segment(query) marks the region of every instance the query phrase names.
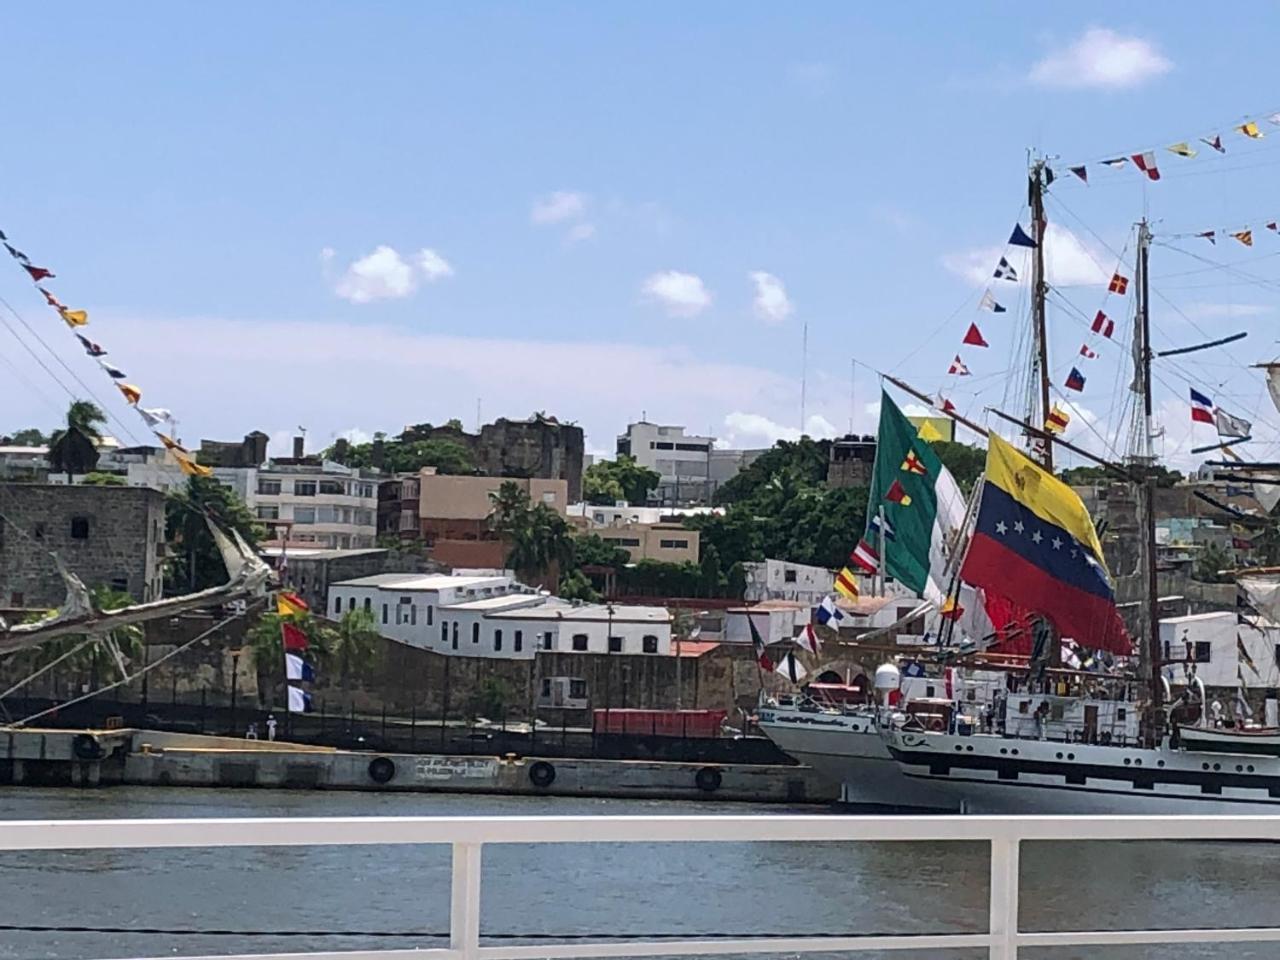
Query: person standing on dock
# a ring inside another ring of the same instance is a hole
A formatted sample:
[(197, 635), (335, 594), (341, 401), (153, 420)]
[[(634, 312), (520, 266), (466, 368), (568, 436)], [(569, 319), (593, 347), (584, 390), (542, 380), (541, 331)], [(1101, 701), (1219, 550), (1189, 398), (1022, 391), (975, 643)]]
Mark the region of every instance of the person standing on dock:
[(277, 722), (273, 714), (270, 714), (266, 720), (267, 734), (268, 741), (274, 741), (276, 737)]

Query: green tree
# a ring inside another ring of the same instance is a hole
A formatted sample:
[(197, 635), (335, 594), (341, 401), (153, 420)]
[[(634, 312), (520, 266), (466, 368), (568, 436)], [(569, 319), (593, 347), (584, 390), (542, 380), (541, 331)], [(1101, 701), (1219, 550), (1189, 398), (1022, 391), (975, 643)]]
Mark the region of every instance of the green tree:
[(467, 698), (466, 705), (467, 718), (472, 721), (480, 718), (493, 719), (504, 719), (512, 699), (512, 689), (501, 677), (489, 676), (484, 679)]
[(85, 485), (114, 486), (122, 486), (126, 485), (126, 479), (118, 474), (108, 473), (104, 472), (92, 471), (83, 476), (81, 483)]
[(630, 563), (630, 554), (625, 550), (609, 543), (596, 533), (583, 533), (574, 538), (573, 551), (574, 557), (573, 562), (575, 567), (596, 566), (620, 567)]
[[(29, 674), (60, 660), (55, 669), (62, 673), (83, 674), (91, 670), (96, 662), (114, 663), (114, 656), (103, 662), (99, 652), (104, 638), (100, 634), (90, 635), (67, 635), (12, 654), (8, 661), (20, 672)], [(136, 624), (126, 624), (112, 630), (107, 634), (129, 663), (141, 657), (144, 638), (143, 628)], [(116, 610), (137, 602), (130, 594), (102, 585), (90, 587), (90, 595), (95, 608), (102, 611)], [(41, 619), (51, 615), (40, 615), (34, 619)]]
[(339, 665), (340, 675), (344, 681), (348, 679), (353, 668), (363, 671), (372, 667), (377, 663), (383, 648), (381, 636), (373, 614), (363, 608), (346, 610), (337, 623), (334, 650)]
[(1220, 574), (1219, 571), (1232, 568), (1234, 563), (1230, 553), (1223, 547), (1215, 543), (1209, 543), (1204, 546), (1195, 562), (1194, 569), (1194, 579), (1209, 583), (1228, 583), (1233, 578), (1228, 574)]
[(37, 428), (26, 428), (17, 431), (6, 439), (7, 444), (18, 446), (44, 446), (48, 444), (49, 438)]
[(700, 567), (702, 596), (713, 597), (720, 595), (725, 585), (725, 579), (722, 571), (719, 551), (714, 544), (709, 544), (702, 552)]
[(659, 472), (638, 465), (632, 456), (621, 454), (614, 460), (602, 460), (594, 463), (583, 472), (583, 495), (587, 502), (600, 505), (610, 505), (622, 500), (632, 504), (642, 504), (646, 502), (650, 491), (657, 487), (661, 479)]
[(74, 474), (87, 474), (93, 470), (98, 460), (97, 444), (102, 440), (102, 428), (106, 422), (106, 415), (97, 405), (89, 401), (75, 400), (69, 406), (66, 417), (66, 425), (54, 431), (49, 440), (49, 460), (51, 469), (59, 473), (65, 473), (69, 481)]
[(744, 597), (747, 584), (747, 578), (744, 564), (740, 561), (732, 564), (728, 571), (727, 578), (726, 592), (729, 597), (740, 600)]
[(986, 453), (984, 449), (969, 444), (947, 441), (933, 441), (931, 446), (945, 467), (949, 470), (964, 493), (969, 494), (985, 467)]
[(544, 503), (532, 505), (528, 494), (515, 481), (506, 481), (490, 497), (492, 506), (489, 520), (491, 529), (508, 544), (507, 563), (524, 579), (535, 580), (554, 569), (563, 570), (573, 564), (574, 544), (571, 528), (565, 518)]
[(766, 487), (784, 485), (792, 488), (820, 486), (825, 483), (829, 457), (830, 441), (817, 441), (805, 436), (796, 442), (780, 441), (720, 487), (715, 498), (717, 503), (726, 504), (751, 501), (758, 498)]
[(189, 478), (185, 490), (170, 492), (166, 510), (166, 537), (171, 549), (172, 557), (167, 574), (169, 590), (179, 593), (203, 589), (223, 583), (227, 580), (226, 568), (206, 521), (206, 517), (212, 518), (223, 530), (237, 530), (249, 546), (254, 547), (264, 533), (244, 503), (235, 492), (212, 478), (194, 476)]
[(579, 600), (589, 602), (596, 602), (600, 600), (600, 595), (594, 588), (589, 578), (579, 569), (575, 569), (562, 576), (557, 589), (557, 595), (563, 600)]

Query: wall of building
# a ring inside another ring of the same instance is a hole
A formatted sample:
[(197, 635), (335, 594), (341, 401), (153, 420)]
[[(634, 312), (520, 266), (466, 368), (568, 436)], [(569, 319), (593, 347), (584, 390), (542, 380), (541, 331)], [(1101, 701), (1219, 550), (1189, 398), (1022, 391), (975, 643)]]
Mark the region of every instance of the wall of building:
[(599, 535), (606, 543), (627, 551), (632, 562), (646, 559), (673, 563), (690, 562), (697, 563), (699, 559), (700, 535), (698, 531), (685, 529), (681, 524), (630, 524), (625, 526), (594, 528), (589, 531)]
[(834, 586), (834, 577), (831, 571), (825, 568), (773, 559), (745, 564), (747, 583), (744, 599), (751, 603), (766, 600), (784, 600), (801, 602), (813, 606), (832, 593)]
[(0, 484), (0, 507), (10, 522), (0, 522), (0, 601), (14, 607), (54, 607), (65, 599), (66, 589), (49, 554), (54, 551), (88, 587), (105, 585), (122, 590), (141, 602), (162, 596), (162, 563), (164, 555), (164, 495), (155, 490), (122, 486)]
[[(1280, 687), (1280, 667), (1277, 663), (1277, 645), (1280, 641), (1280, 629), (1269, 626), (1261, 628), (1238, 624), (1234, 610), (1161, 619), (1160, 637), (1166, 660), (1183, 660), (1186, 642), (1191, 644), (1197, 675), (1207, 687), (1236, 688), (1242, 673), (1247, 687)], [(1252, 662), (1252, 666), (1241, 661), (1237, 638)], [(1183, 674), (1181, 666), (1174, 666), (1172, 670), (1175, 682), (1180, 682)]]
[(461, 521), (471, 525), (464, 529), (473, 529), (474, 525), (486, 523), (492, 509), (491, 495), (496, 495), (504, 483), (514, 483), (529, 496), (533, 504), (542, 503), (564, 515), (568, 504), (568, 481), (558, 479), (449, 476), (435, 474), (428, 469), (424, 470), (420, 478), (419, 516), (425, 530), (427, 524), (439, 524), (442, 531), (448, 529), (444, 524), (451, 521)]
[(477, 448), (482, 468), (492, 476), (564, 480), (566, 487), (566, 499), (575, 501), (581, 498), (584, 463), (584, 436), (581, 426), (560, 423), (553, 418), (534, 417), (527, 420), (512, 420), (501, 418), (482, 427)]

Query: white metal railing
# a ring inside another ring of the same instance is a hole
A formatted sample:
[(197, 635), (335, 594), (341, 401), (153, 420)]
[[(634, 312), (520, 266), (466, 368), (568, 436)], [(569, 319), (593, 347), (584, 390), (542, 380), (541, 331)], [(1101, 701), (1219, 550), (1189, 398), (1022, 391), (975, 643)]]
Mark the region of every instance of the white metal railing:
[[(877, 950), (987, 948), (991, 960), (1016, 960), (1021, 947), (1108, 946), (1150, 944), (1280, 942), (1280, 927), (1087, 931), (1022, 932), (1018, 927), (1019, 855), (1022, 841), (1221, 840), (1280, 841), (1280, 816), (1179, 817), (1095, 817), (619, 816), (463, 818), (438, 817), (140, 820), (0, 821), (0, 851), (100, 849), (326, 846), (389, 844), (448, 844), (453, 848), (449, 947), (220, 956), (216, 960), (512, 960), (795, 953)], [(617, 940), (529, 945), (481, 946), (480, 918), (481, 856), (483, 845), (615, 842), (692, 842), (714, 842), (981, 841), (991, 844), (988, 933), (973, 933), (721, 939)]]

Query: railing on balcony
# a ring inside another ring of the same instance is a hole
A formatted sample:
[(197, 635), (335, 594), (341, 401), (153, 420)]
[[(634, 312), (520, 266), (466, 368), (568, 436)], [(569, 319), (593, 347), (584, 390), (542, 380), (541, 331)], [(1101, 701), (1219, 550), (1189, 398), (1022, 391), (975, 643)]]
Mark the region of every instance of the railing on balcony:
[[(1032, 932), (1019, 930), (1020, 845), (1025, 842), (1214, 840), (1280, 841), (1280, 817), (1094, 817), (619, 816), (527, 818), (464, 817), (21, 821), (0, 821), (0, 851), (437, 844), (452, 847), (452, 880), (448, 947), (220, 956), (219, 960), (520, 960), (576, 958), (833, 953), (842, 951), (986, 949), (991, 960), (1018, 960), (1020, 948), (1081, 947), (1193, 943), (1240, 943), (1280, 941), (1280, 927)], [(987, 932), (850, 936), (781, 936), (703, 939), (620, 940), (612, 938), (532, 945), (483, 945), (480, 910), (482, 851), (487, 844), (533, 844), (733, 842), (986, 842), (991, 849)]]

